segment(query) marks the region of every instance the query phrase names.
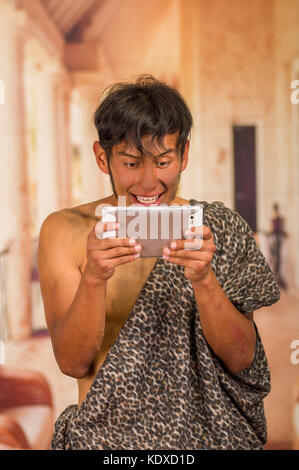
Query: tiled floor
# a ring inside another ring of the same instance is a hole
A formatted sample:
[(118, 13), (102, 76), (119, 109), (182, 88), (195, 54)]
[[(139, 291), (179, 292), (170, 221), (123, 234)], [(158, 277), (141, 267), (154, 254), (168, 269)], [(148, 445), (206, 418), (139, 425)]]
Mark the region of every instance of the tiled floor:
[(61, 373), (53, 354), (52, 349), (51, 341), (49, 336), (41, 335), (16, 343), (14, 342), (8, 342), (6, 346), (5, 355), (5, 364), (9, 366), (20, 367), (41, 372), (47, 378), (52, 390), (54, 404), (56, 417), (70, 404), (77, 402), (77, 384), (76, 380)]
[(292, 444), (292, 408), (294, 385), (295, 380), (298, 380), (299, 374), (299, 364), (293, 364), (291, 361), (291, 354), (295, 351), (291, 347), (291, 343), (295, 340), (299, 340), (299, 291), (294, 291), (286, 292), (282, 292), (280, 301), (270, 307), (266, 307), (261, 309), (255, 313), (255, 320), (259, 330), (264, 346), (267, 355), (272, 377), (272, 390), (265, 400), (265, 409), (268, 426), (268, 448), (291, 448)]
[[(292, 364), (290, 359), (292, 351), (290, 347), (293, 340), (299, 340), (299, 290), (285, 293), (283, 292), (280, 301), (271, 307), (263, 308), (255, 313), (255, 320), (262, 338), (272, 374), (272, 391), (265, 400), (265, 408), (268, 425), (268, 441), (267, 448), (278, 449), (292, 448), (292, 397), (294, 380), (299, 376), (299, 365)], [(70, 404), (77, 402), (77, 387), (76, 380), (62, 374), (59, 369), (53, 356), (50, 338), (46, 336), (37, 336), (27, 340), (17, 343), (8, 342), (5, 353), (7, 365), (18, 366), (42, 372), (47, 377), (53, 392), (56, 417)]]

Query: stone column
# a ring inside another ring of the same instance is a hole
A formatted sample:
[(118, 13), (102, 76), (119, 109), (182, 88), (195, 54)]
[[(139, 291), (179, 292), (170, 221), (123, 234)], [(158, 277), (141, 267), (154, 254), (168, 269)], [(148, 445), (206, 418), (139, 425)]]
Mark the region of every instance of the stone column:
[(201, 199), (203, 194), (204, 186), (204, 181), (202, 163), (202, 152), (200, 142), (200, 109), (201, 105), (200, 100), (201, 81), (200, 66), (200, 31), (199, 27), (200, 15), (200, 3), (196, 0), (187, 0), (189, 1), (179, 0), (180, 12), (180, 40), (181, 62), (181, 73), (178, 75), (181, 93), (186, 99), (190, 107), (193, 117), (194, 123), (191, 134), (189, 161), (186, 170), (182, 173), (181, 196), (187, 198), (194, 198)]
[(93, 201), (107, 196), (112, 193), (111, 187), (109, 181), (109, 176), (104, 174), (99, 168), (96, 163), (95, 156), (93, 150), (93, 142), (99, 139), (95, 128), (93, 124), (93, 116), (98, 104), (99, 96), (101, 90), (93, 90), (93, 88), (86, 85), (79, 88), (81, 100), (81, 127), (82, 131), (81, 138), (81, 160), (82, 176), (83, 198), (84, 203)]
[(36, 82), (37, 106), (37, 213), (37, 229), (39, 230), (43, 221), (50, 213), (59, 209), (59, 182), (58, 159), (57, 118), (57, 92), (56, 87), (57, 81), (56, 70), (47, 69), (45, 66), (41, 66)]
[(58, 186), (58, 207), (60, 208), (71, 207), (72, 203), (72, 176), (71, 153), (70, 130), (70, 81), (66, 72), (62, 71), (57, 77), (57, 121), (56, 119), (57, 127), (57, 144)]
[(27, 182), (27, 167), (25, 137), (24, 111), (23, 68), (23, 46), (25, 39), (25, 26), (26, 18), (23, 12), (17, 10), (10, 4), (0, 1), (0, 80), (4, 83), (5, 91), (5, 104), (0, 104), (0, 159), (1, 163), (0, 182), (0, 198), (1, 202), (0, 221), (1, 230), (0, 234), (1, 246), (9, 243), (9, 251), (7, 286), (8, 302), (8, 313), (12, 337), (16, 340), (28, 337), (31, 332), (31, 292), (30, 288), (31, 268), (31, 251), (29, 205)]

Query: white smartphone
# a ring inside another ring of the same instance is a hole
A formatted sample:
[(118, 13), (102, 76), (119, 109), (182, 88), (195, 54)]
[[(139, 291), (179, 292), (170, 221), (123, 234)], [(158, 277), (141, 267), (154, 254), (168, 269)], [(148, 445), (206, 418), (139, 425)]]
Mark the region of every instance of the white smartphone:
[[(156, 257), (163, 256), (163, 248), (169, 246), (170, 240), (181, 239), (186, 239), (185, 245), (185, 249), (199, 249), (202, 243), (203, 210), (201, 205), (185, 205), (181, 206), (175, 205), (169, 206), (165, 205), (149, 206), (135, 205), (127, 206), (107, 206), (102, 208), (102, 222), (117, 222), (121, 225), (118, 230), (107, 231), (102, 234), (102, 238), (123, 238), (127, 237), (136, 239), (142, 246), (141, 257)], [(194, 226), (199, 227), (195, 239), (196, 243), (193, 241), (188, 242), (188, 239), (194, 238), (194, 235), (188, 236), (184, 232)]]

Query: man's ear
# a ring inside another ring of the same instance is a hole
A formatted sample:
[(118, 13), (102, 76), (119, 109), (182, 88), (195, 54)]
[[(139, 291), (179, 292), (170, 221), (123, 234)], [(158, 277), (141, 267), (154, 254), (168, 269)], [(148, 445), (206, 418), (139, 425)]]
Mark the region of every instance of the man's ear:
[(93, 149), (96, 159), (97, 164), (98, 166), (104, 173), (109, 175), (110, 174), (108, 166), (106, 153), (105, 151), (100, 144), (99, 141), (95, 141), (93, 144)]
[(186, 167), (188, 162), (189, 150), (190, 143), (187, 139), (184, 150), (182, 157), (181, 164), (180, 172), (184, 171)]

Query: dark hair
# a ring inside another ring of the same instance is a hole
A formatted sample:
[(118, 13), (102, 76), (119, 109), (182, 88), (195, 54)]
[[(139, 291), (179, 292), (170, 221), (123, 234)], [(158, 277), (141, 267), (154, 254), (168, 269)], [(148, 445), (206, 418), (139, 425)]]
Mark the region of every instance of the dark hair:
[(97, 109), (94, 116), (94, 124), (97, 129), (100, 144), (110, 158), (113, 146), (124, 140), (126, 144), (135, 146), (142, 154), (146, 153), (141, 141), (144, 136), (152, 136), (152, 140), (156, 140), (161, 145), (166, 134), (172, 134), (178, 131), (177, 149), (184, 150), (192, 125), (192, 115), (184, 99), (176, 89), (156, 79), (150, 75), (142, 75), (133, 83), (116, 83), (103, 92), (106, 96)]

